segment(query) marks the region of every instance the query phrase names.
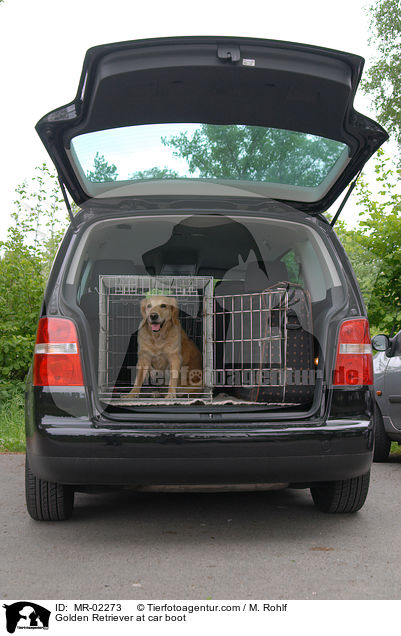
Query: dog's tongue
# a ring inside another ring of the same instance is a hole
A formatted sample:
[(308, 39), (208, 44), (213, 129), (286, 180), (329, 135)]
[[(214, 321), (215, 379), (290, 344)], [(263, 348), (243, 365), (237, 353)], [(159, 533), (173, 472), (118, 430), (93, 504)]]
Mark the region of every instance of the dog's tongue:
[(157, 332), (160, 331), (160, 324), (154, 323), (152, 325), (151, 323), (151, 328), (153, 332)]

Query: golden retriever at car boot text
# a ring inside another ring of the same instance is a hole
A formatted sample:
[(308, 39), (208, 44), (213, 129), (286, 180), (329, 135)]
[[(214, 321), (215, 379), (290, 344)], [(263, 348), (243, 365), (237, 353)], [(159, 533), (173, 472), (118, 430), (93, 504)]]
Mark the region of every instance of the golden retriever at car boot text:
[(198, 393), (202, 391), (202, 355), (198, 348), (185, 332), (179, 320), (179, 311), (176, 299), (172, 297), (158, 296), (151, 296), (142, 300), (140, 306), (143, 319), (138, 329), (138, 360), (136, 370), (136, 378), (134, 386), (126, 397), (134, 397), (140, 394), (142, 386), (149, 374), (155, 371), (163, 374), (164, 379), (169, 374), (168, 390), (166, 398), (174, 398), (177, 394)]

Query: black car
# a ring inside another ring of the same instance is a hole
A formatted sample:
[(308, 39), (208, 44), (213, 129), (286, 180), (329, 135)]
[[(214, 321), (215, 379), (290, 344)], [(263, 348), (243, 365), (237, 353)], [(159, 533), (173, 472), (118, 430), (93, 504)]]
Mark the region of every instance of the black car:
[[(74, 492), (126, 486), (143, 490), (165, 486), (266, 488), (283, 487), (310, 488), (315, 505), (324, 512), (357, 512), (367, 495), (374, 442), (372, 418), (372, 353), (365, 306), (350, 263), (332, 227), (323, 213), (352, 184), (367, 160), (388, 137), (379, 125), (354, 110), (353, 100), (363, 69), (362, 57), (313, 46), (257, 39), (216, 37), (182, 37), (116, 43), (88, 50), (75, 100), (41, 118), (36, 128), (57, 169), (71, 221), (52, 268), (45, 293), (26, 397), (26, 490), (28, 512), (36, 520), (62, 520), (72, 515)], [(202, 368), (188, 375), (178, 348), (179, 376), (175, 372), (162, 343), (167, 326), (150, 335), (159, 354), (152, 354), (140, 390), (133, 394), (141, 330), (149, 324), (143, 299), (177, 307), (177, 322), (200, 352)], [(177, 390), (166, 392), (172, 377), (179, 377)], [(80, 209), (72, 214), (67, 191)]]

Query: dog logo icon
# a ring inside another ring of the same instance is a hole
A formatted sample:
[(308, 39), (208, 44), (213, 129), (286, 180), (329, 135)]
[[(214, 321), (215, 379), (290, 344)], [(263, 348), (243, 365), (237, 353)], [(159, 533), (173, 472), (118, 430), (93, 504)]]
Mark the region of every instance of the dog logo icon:
[(8, 633), (13, 634), (17, 628), (20, 629), (48, 629), (49, 620), (51, 612), (45, 608), (39, 605), (29, 601), (21, 601), (9, 605), (5, 604), (3, 606), (6, 611), (6, 626)]

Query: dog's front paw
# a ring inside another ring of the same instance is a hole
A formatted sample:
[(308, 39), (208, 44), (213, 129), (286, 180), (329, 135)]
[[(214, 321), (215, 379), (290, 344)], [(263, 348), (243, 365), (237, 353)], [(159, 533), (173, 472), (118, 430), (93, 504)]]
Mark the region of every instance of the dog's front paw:
[(165, 397), (167, 398), (165, 399), (171, 399), (176, 398), (176, 391), (174, 390), (169, 390)]

